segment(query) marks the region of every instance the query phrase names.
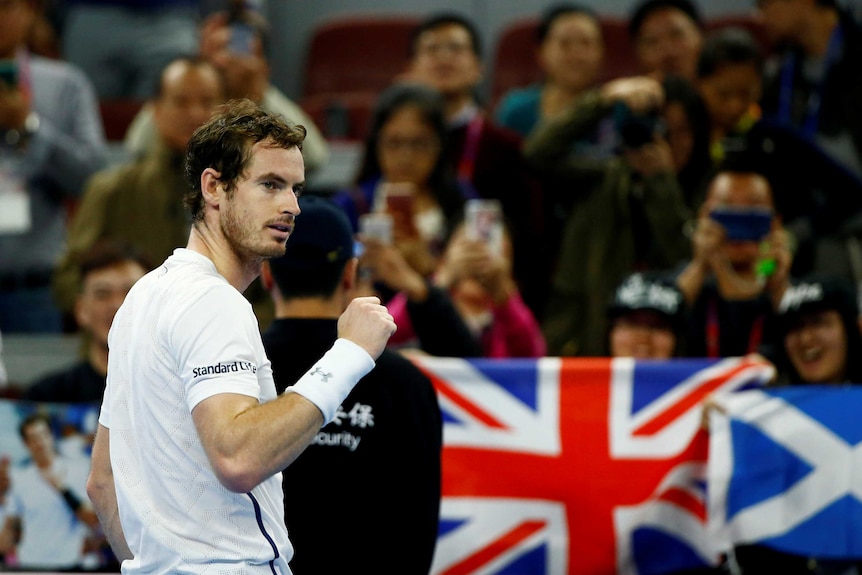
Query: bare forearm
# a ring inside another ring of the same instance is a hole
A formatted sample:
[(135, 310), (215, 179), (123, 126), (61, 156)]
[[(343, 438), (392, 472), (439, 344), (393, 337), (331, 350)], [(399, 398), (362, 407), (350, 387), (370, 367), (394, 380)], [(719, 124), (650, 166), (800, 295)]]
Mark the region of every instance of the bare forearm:
[(110, 432), (108, 428), (100, 425), (98, 429), (94, 443), (91, 459), (91, 469), (87, 484), (87, 493), (100, 524), (113, 551), (120, 562), (134, 557), (126, 541), (119, 517), (118, 504), (110, 458)]
[(103, 531), (117, 559), (121, 562), (128, 559), (132, 559), (133, 555), (127, 544), (122, 527), (120, 522), (115, 493), (112, 486), (109, 494), (105, 493), (105, 499), (108, 500), (112, 499), (112, 502), (106, 501), (99, 505), (93, 502)]
[(13, 551), (20, 538), (21, 530), (20, 518), (12, 516), (14, 517), (7, 517), (3, 523), (3, 527), (0, 531), (0, 553), (7, 553)]
[[(302, 452), (323, 425), (323, 418), (319, 409), (310, 401), (299, 394), (286, 393), (272, 401), (262, 404), (250, 404), (232, 417), (223, 425), (199, 425), (202, 441), (207, 448), (208, 456), (220, 481), (227, 488), (237, 492), (247, 492), (266, 479), (291, 464)], [(202, 422), (212, 417), (214, 410), (224, 409), (223, 402), (230, 398), (216, 396), (197, 406), (193, 415)]]

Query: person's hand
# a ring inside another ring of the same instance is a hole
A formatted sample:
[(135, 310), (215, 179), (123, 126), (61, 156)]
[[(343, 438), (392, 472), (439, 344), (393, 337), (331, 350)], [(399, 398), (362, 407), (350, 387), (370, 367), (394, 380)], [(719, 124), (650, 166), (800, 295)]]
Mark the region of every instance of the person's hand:
[(435, 284), (448, 289), (455, 286), (464, 279), (472, 279), (476, 281), (495, 304), (501, 304), (510, 297), (515, 288), (515, 283), (511, 274), (511, 260), (502, 254), (497, 254), (485, 240), (468, 238), (463, 228), (459, 228), (451, 238), (439, 267), (435, 275)]
[(49, 468), (39, 468), (39, 473), (46, 482), (54, 487), (58, 491), (62, 491), (65, 487), (65, 483), (61, 473), (53, 466)]
[(354, 298), (338, 319), (338, 337), (348, 339), (363, 348), (375, 361), (385, 348), (391, 335), (396, 332), (396, 325), (393, 318), (385, 306), (381, 305), (379, 298), (372, 296)]
[(240, 54), (230, 50), (230, 38), (231, 32), (227, 13), (219, 12), (208, 17), (201, 26), (200, 43), (200, 51), (202, 56), (214, 64), (222, 73), (224, 78), (227, 98), (248, 98), (255, 102), (260, 102), (268, 84), (270, 69), (263, 55), (259, 37), (252, 38), (252, 49), (250, 54)]
[(364, 252), (360, 260), (360, 268), (369, 271), (373, 280), (384, 284), (392, 290), (405, 292), (410, 300), (423, 300), (427, 294), (425, 281), (423, 276), (409, 264), (399, 249), (392, 245), (373, 238), (362, 238)]
[(470, 269), (471, 247), (476, 241), (468, 239), (462, 226), (452, 234), (434, 276), (435, 284), (445, 289), (451, 288), (468, 275)]
[(764, 256), (774, 262), (774, 271), (767, 279), (766, 288), (774, 307), (777, 308), (790, 282), (790, 273), (793, 257), (789, 232), (778, 224), (766, 239)]
[(0, 505), (5, 501), (5, 497), (11, 485), (11, 481), (9, 473), (10, 459), (7, 455), (0, 457)]
[(23, 130), (30, 110), (27, 100), (21, 90), (16, 87), (9, 87), (4, 84), (0, 84), (0, 130), (4, 131), (9, 130)]
[(709, 269), (720, 262), (722, 255), (721, 250), (725, 237), (725, 232), (723, 227), (717, 222), (707, 215), (702, 215), (697, 219), (695, 230), (692, 239), (692, 245), (693, 259), (707, 269)]
[(601, 99), (607, 105), (611, 105), (617, 102), (623, 102), (634, 114), (642, 114), (663, 106), (664, 100), (664, 91), (660, 83), (655, 79), (645, 76), (636, 76), (613, 80), (603, 85), (600, 90)]
[(666, 141), (660, 137), (651, 142), (638, 148), (626, 148), (624, 152), (624, 156), (631, 169), (644, 177), (649, 177), (663, 173), (673, 173), (674, 169), (674, 165), (670, 147)]

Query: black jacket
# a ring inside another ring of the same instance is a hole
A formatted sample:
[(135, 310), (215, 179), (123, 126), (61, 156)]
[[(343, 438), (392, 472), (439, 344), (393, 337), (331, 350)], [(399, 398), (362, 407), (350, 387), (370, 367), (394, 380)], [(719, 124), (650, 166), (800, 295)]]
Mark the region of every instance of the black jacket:
[[(442, 418), (433, 384), (411, 361), (388, 349), (378, 358), (375, 368), (358, 383), (343, 403), (339, 417), (321, 429), (313, 443), (283, 473), (286, 524), (296, 553), (290, 565), (296, 575), (336, 574), (344, 571), (344, 560), (349, 562), (351, 572), (425, 574), (429, 573), (438, 531), (441, 479)], [(276, 387), (280, 393), (298, 380), (328, 350), (337, 338), (337, 321), (333, 319), (276, 319), (262, 335), (272, 366)]]

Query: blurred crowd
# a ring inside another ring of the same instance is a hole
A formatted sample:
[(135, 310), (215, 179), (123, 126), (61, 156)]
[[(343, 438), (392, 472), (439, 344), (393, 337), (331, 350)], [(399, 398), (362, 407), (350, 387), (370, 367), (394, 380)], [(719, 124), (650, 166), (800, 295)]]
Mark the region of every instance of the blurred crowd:
[[(375, 99), (354, 180), (342, 189), (307, 187), (305, 193), (324, 196), (345, 211), (356, 235), (359, 266), (355, 294), (377, 294), (386, 302), (400, 327), (390, 346), (403, 352), (462, 357), (627, 356), (644, 359), (762, 355), (779, 365), (782, 380), (852, 381), (859, 336), (857, 302), (862, 269), (862, 108), (862, 32), (852, 14), (833, 0), (757, 0), (750, 26), (709, 27), (695, 0), (645, 0), (634, 3), (626, 23), (636, 74), (609, 77), (602, 14), (591, 6), (560, 2), (537, 14), (533, 48), (539, 82), (510, 89), (493, 100), (481, 96), (489, 62), (476, 24), (460, 13), (429, 13), (411, 32), (406, 68)], [(0, 0), (0, 304), (0, 333), (80, 333), (85, 357), (73, 380), (33, 386), (27, 393), (59, 392), (64, 384), (85, 400), (98, 399), (111, 317), (134, 280), (187, 241), (190, 222), (182, 203), (184, 148), (195, 129), (228, 100), (247, 98), (309, 130), (302, 149), (308, 175), (330, 162), (329, 142), (307, 112), (270, 83), (271, 26), (258, 2), (173, 0), (147, 2)], [(142, 102), (124, 137), (122, 159), (110, 156), (99, 105), (124, 98)], [(246, 291), (264, 331), (274, 316), (268, 291), (257, 283)], [(800, 286), (821, 285), (822, 298), (793, 299)]]

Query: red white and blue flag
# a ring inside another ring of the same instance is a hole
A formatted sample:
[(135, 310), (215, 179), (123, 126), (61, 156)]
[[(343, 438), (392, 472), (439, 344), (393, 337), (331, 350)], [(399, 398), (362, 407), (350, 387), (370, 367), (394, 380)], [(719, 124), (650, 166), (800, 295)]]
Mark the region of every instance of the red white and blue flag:
[(559, 575), (658, 574), (716, 563), (717, 555), (707, 536), (705, 480), (708, 439), (701, 426), (702, 402), (708, 395), (761, 385), (773, 377), (774, 367), (755, 357), (718, 360), (680, 360), (668, 362), (638, 362), (628, 359), (469, 360), (445, 358), (420, 358), (415, 361), (433, 379), (444, 415), (443, 490), (440, 533), (432, 572), (436, 575)]

